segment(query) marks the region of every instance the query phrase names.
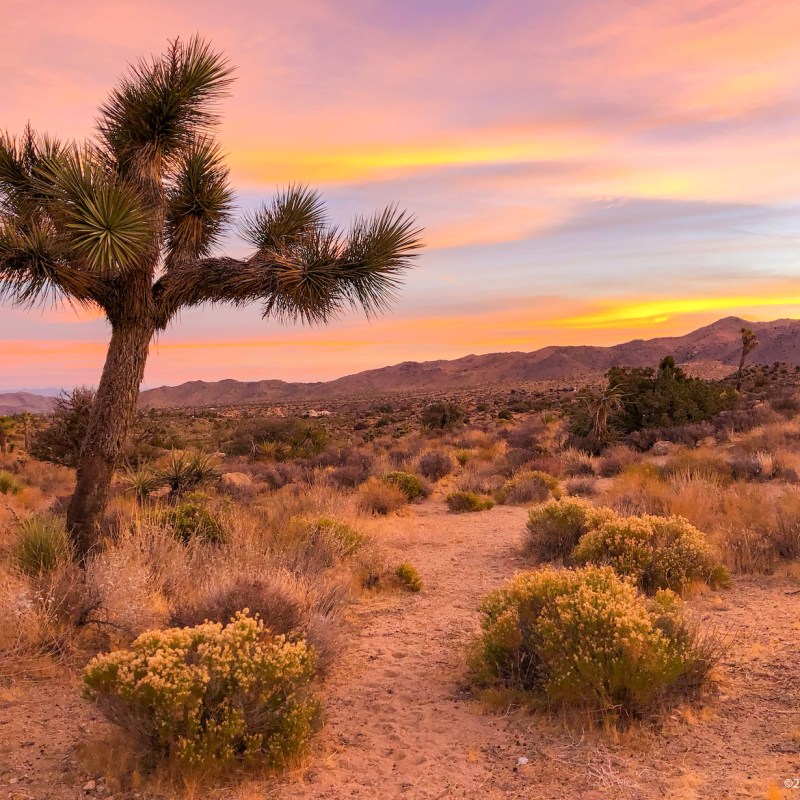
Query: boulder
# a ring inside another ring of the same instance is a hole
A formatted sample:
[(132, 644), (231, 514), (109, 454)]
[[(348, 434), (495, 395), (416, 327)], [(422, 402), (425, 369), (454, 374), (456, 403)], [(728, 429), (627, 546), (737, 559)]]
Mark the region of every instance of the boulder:
[(236, 490), (249, 489), (253, 487), (253, 480), (248, 474), (241, 472), (231, 472), (222, 474), (220, 478), (220, 483), (224, 488)]

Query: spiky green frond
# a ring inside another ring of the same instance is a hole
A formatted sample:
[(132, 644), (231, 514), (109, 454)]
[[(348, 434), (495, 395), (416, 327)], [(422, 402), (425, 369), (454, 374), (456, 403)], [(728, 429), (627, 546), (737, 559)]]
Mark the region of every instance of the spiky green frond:
[(136, 267), (148, 247), (152, 247), (153, 232), (151, 218), (134, 187), (109, 170), (97, 151), (88, 146), (80, 149), (76, 147), (69, 148), (41, 164), (37, 169), (38, 186), (50, 195), (44, 206), (51, 217), (59, 225), (62, 237), (71, 257), (80, 265), (100, 275), (107, 276), (122, 274)]
[(57, 158), (63, 149), (60, 142), (47, 136), (37, 135), (28, 125), (23, 135), (18, 139), (8, 134), (0, 134), (0, 212), (18, 220), (26, 219), (41, 213), (41, 203), (47, 199), (47, 187), (41, 187), (37, 181), (37, 174), (43, 164)]
[(233, 192), (229, 183), (229, 173), (218, 145), (207, 139), (203, 139), (194, 143), (180, 158), (174, 179), (167, 192), (166, 237), (168, 254), (166, 260), (169, 266), (179, 261), (208, 255), (230, 217), (233, 200)]
[(320, 196), (316, 191), (301, 185), (292, 185), (278, 193), (271, 203), (264, 206), (254, 213), (245, 215), (239, 227), (242, 238), (259, 251), (271, 251), (294, 245), (303, 237), (315, 234), (325, 223), (325, 210)]
[(394, 299), (401, 282), (401, 276), (411, 265), (414, 258), (422, 247), (421, 230), (412, 216), (393, 207), (387, 207), (384, 211), (367, 218), (359, 218), (353, 226), (340, 258), (338, 280), (344, 292), (354, 306), (361, 306), (370, 315), (384, 310)]
[(74, 301), (81, 304), (103, 303), (105, 288), (99, 277), (77, 267), (70, 262), (64, 242), (47, 221), (27, 225), (23, 228), (17, 227), (11, 222), (5, 221), (0, 228), (0, 299), (9, 299), (13, 304), (29, 307), (48, 302), (57, 302), (63, 300)]
[[(420, 231), (412, 218), (391, 207), (371, 218), (357, 220), (348, 237), (335, 228), (326, 228), (318, 224), (302, 227), (302, 234), (283, 239), (279, 246), (259, 249), (250, 259), (243, 261), (228, 258), (206, 259), (181, 265), (161, 278), (156, 286), (157, 303), (161, 305), (163, 325), (180, 307), (198, 305), (205, 302), (243, 304), (262, 301), (265, 315), (314, 323), (322, 322), (349, 308), (360, 307), (371, 315), (386, 308), (394, 297), (403, 271), (410, 267), (420, 247)], [(321, 218), (321, 207), (317, 201), (316, 219)], [(263, 241), (275, 241), (264, 236)]]
[(231, 69), (226, 59), (212, 50), (208, 43), (195, 36), (187, 42), (175, 40), (163, 56), (137, 62), (102, 106), (98, 126), (101, 138), (110, 157), (122, 174), (147, 185), (160, 181), (162, 170), (216, 123), (215, 104), (226, 92), (231, 82)]

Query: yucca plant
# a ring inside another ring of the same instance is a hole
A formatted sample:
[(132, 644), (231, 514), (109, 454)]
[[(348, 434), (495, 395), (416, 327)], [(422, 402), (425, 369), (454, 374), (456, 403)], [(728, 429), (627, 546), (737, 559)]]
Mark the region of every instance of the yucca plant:
[(66, 520), (79, 553), (84, 556), (97, 541), (111, 480), (134, 415), (151, 340), (187, 307), (219, 303), (238, 305), (260, 302), (265, 316), (323, 323), (344, 309), (358, 306), (370, 315), (387, 308), (420, 245), (419, 230), (410, 216), (394, 207), (354, 222), (347, 233), (328, 222), (319, 194), (303, 186), (290, 186), (240, 224), (239, 231), (253, 251), (247, 258), (233, 258), (213, 253), (232, 216), (234, 198), (221, 152), (213, 137), (217, 101), (227, 92), (232, 80), (229, 62), (198, 37), (185, 42), (174, 41), (162, 56), (140, 61), (124, 76), (101, 107), (94, 137), (82, 144), (66, 143), (26, 130), (21, 138), (0, 135), (0, 296), (27, 308), (59, 299), (101, 309), (111, 324), (111, 340), (77, 467), (77, 482)]
[(51, 515), (36, 515), (22, 520), (19, 524), (16, 541), (13, 550), (14, 557), (20, 569), (28, 575), (36, 575), (50, 571), (71, 557), (71, 546), (64, 523), (61, 519)]
[(121, 480), (126, 491), (134, 495), (138, 501), (142, 502), (152, 493), (163, 485), (163, 481), (160, 475), (149, 466), (144, 466), (134, 470), (129, 466), (123, 471)]

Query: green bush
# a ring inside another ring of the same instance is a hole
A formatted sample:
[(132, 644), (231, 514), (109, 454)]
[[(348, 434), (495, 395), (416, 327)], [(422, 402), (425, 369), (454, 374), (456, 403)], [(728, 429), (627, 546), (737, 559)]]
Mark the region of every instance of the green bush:
[(456, 459), (460, 466), (465, 466), (468, 461), (473, 457), (473, 451), (468, 448), (463, 448), (456, 450), (455, 455)]
[(14, 477), (14, 475), (9, 472), (4, 470), (0, 470), (0, 494), (7, 495), (18, 495), (24, 488), (23, 484)]
[(165, 514), (165, 521), (172, 529), (177, 537), (186, 543), (193, 539), (198, 539), (213, 543), (222, 543), (225, 539), (225, 532), (218, 518), (210, 511), (202, 505), (196, 502), (184, 502), (169, 510)]
[(395, 574), (409, 591), (414, 592), (418, 592), (422, 590), (423, 584), (421, 579), (417, 570), (412, 564), (406, 562), (399, 565), (396, 570)]
[(429, 431), (444, 430), (450, 429), (461, 424), (465, 417), (464, 409), (452, 402), (436, 402), (427, 406), (423, 409), (421, 421), (423, 430)]
[(491, 509), (494, 505), (494, 501), (489, 497), (474, 492), (464, 491), (457, 491), (450, 494), (446, 497), (446, 503), (450, 511), (454, 513), (475, 512)]
[(584, 534), (615, 518), (616, 514), (609, 508), (597, 508), (584, 500), (573, 498), (551, 499), (530, 509), (526, 526), (525, 541), (525, 549), (527, 553), (541, 561), (569, 560), (576, 545)]
[(536, 470), (530, 471), (520, 471), (507, 480), (495, 495), (498, 502), (502, 504), (509, 503), (541, 503), (551, 497), (560, 497), (560, 492), (558, 480), (548, 473)]
[(606, 564), (611, 566), (621, 575), (629, 577), (647, 594), (653, 594), (660, 589), (669, 589), (681, 594), (691, 582), (700, 581), (715, 587), (728, 584), (728, 572), (714, 557), (712, 550), (703, 534), (682, 517), (670, 517), (642, 516), (616, 519), (586, 533), (577, 544), (572, 557), (580, 564)]
[(28, 575), (37, 575), (51, 571), (61, 564), (71, 560), (72, 550), (65, 524), (61, 519), (51, 515), (36, 515), (23, 520), (18, 524), (17, 537), (13, 550), (14, 557), (21, 570)]
[(284, 767), (302, 749), (310, 737), (319, 707), (309, 688), (314, 675), (314, 654), (303, 641), (289, 642), (282, 636), (273, 636), (259, 620), (241, 613), (224, 627), (219, 623), (205, 623), (196, 627), (149, 631), (138, 637), (129, 648), (94, 657), (84, 672), (85, 689), (112, 722), (122, 726), (159, 755), (176, 758), (181, 765), (192, 770), (223, 770), (239, 764), (262, 764), (272, 767)]
[(482, 633), (470, 661), (477, 686), (501, 690), (520, 700), (545, 707), (567, 707), (637, 716), (668, 700), (695, 692), (704, 682), (718, 655), (712, 640), (702, 640), (683, 620), (674, 594), (662, 593), (651, 602), (608, 567), (589, 567), (576, 570), (545, 568), (517, 575), (509, 584), (487, 596), (482, 605)]
[(428, 492), (427, 488), (419, 478), (413, 474), (401, 471), (394, 471), (387, 473), (384, 477), (384, 481), (389, 484), (397, 486), (405, 496), (408, 501), (412, 501), (427, 496)]

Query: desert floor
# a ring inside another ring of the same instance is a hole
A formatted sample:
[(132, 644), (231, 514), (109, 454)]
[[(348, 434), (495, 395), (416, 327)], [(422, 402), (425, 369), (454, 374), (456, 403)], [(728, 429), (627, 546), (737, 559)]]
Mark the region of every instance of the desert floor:
[[(689, 612), (705, 626), (718, 629), (729, 639), (729, 650), (720, 668), (718, 689), (702, 704), (674, 710), (659, 729), (637, 726), (622, 733), (605, 730), (582, 732), (575, 722), (519, 711), (489, 711), (466, 692), (465, 654), (478, 626), (477, 606), (483, 595), (526, 566), (519, 549), (526, 509), (502, 506), (478, 514), (450, 515), (441, 501), (432, 500), (400, 516), (374, 522), (374, 532), (396, 557), (416, 564), (426, 585), (420, 595), (392, 592), (363, 597), (351, 608), (351, 646), (324, 685), (325, 725), (301, 766), (279, 781), (247, 781), (238, 787), (199, 791), (196, 797), (283, 800), (365, 798), (424, 800), (466, 798), (586, 799), (800, 798), (800, 789), (784, 789), (784, 782), (800, 777), (800, 582), (791, 574), (736, 578), (730, 591), (703, 594), (688, 601)], [(114, 773), (122, 771), (122, 756), (109, 744), (115, 736), (93, 707), (81, 699), (78, 676), (57, 668), (37, 680), (27, 675), (0, 695), (0, 798), (37, 800), (87, 797), (158, 798), (164, 793), (145, 781), (133, 790), (119, 790)]]

